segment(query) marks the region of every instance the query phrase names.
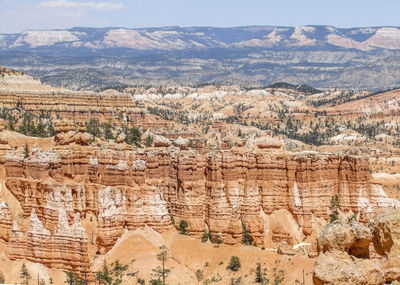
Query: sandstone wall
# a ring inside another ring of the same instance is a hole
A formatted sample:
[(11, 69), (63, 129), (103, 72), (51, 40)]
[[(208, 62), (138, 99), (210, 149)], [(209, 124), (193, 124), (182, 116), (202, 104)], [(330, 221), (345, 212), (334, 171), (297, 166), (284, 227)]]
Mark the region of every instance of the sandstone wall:
[(90, 119), (97, 119), (100, 121), (108, 121), (112, 122), (117, 121), (122, 122), (124, 119), (139, 124), (146, 122), (146, 113), (143, 112), (136, 108), (136, 104), (130, 95), (116, 92), (112, 93), (98, 93), (86, 91), (75, 91), (51, 89), (41, 85), (41, 89), (33, 89), (19, 88), (13, 85), (12, 88), (0, 88), (0, 101), (2, 107), (11, 108), (15, 108), (17, 105), (22, 106), (25, 110), (37, 115), (48, 115), (53, 118), (58, 117), (75, 121), (87, 121)]
[(21, 203), (25, 218), (30, 216), (32, 208), (36, 209), (37, 215), (47, 229), (54, 230), (58, 222), (58, 211), (61, 206), (66, 210), (70, 221), (76, 212), (83, 217), (92, 212), (98, 219), (99, 227), (97, 242), (104, 251), (110, 248), (122, 233), (124, 228), (133, 229), (149, 225), (157, 230), (162, 231), (171, 227), (170, 215), (174, 216), (177, 227), (181, 219), (188, 221), (188, 233), (199, 237), (206, 228), (227, 243), (242, 242), (243, 225), (258, 245), (263, 245), (264, 223), (262, 216), (284, 209), (292, 213), (305, 234), (312, 233), (312, 216), (328, 219), (330, 200), (333, 195), (338, 195), (342, 211), (359, 212), (363, 221), (367, 221), (384, 208), (397, 208), (398, 202), (386, 197), (380, 186), (371, 184), (367, 159), (325, 154), (289, 154), (277, 151), (236, 149), (231, 151), (217, 151), (204, 155), (192, 150), (180, 150), (174, 147), (164, 148), (151, 148), (135, 150), (124, 144), (111, 144), (106, 147), (97, 147), (73, 144), (48, 151), (38, 150), (25, 160), (22, 154), (9, 149), (5, 158), (6, 186)]
[(283, 228), (268, 229), (264, 218), (280, 209), (291, 213), (304, 234), (309, 235), (313, 230), (313, 219), (318, 218), (328, 219), (331, 196), (338, 195), (341, 211), (359, 213), (362, 221), (366, 222), (386, 208), (399, 208), (399, 202), (387, 197), (380, 186), (372, 184), (366, 158), (316, 153), (288, 153), (278, 149), (250, 149), (243, 147), (203, 154), (192, 149), (182, 150), (175, 146), (137, 149), (123, 143), (110, 143), (100, 146), (86, 143), (84, 131), (76, 133), (59, 125), (57, 129), (56, 145), (50, 150), (43, 150), (33, 147), (29, 157), (25, 158), (22, 149), (4, 149), (0, 160), (5, 170), (5, 184), (21, 205), (25, 220), (31, 220), (29, 229), (21, 229), (16, 222), (11, 231), (11, 217), (6, 206), (0, 210), (0, 238), (9, 241), (9, 256), (13, 259), (24, 258), (54, 267), (83, 272), (90, 267), (88, 261), (86, 233), (79, 221), (91, 213), (97, 220), (97, 228), (94, 240), (99, 252), (104, 253), (110, 249), (125, 230), (133, 230), (147, 225), (160, 232), (173, 228), (171, 215), (178, 229), (181, 219), (188, 222), (187, 234), (200, 237), (206, 229), (217, 239), (228, 244), (242, 243), (244, 228), (250, 235), (252, 242), (263, 248), (268, 230), (272, 232), (272, 239), (277, 242), (293, 240)]

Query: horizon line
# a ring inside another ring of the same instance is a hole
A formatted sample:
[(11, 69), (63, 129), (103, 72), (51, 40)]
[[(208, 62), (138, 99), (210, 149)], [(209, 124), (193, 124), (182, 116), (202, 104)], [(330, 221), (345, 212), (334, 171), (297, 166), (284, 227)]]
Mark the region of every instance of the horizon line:
[(305, 25), (297, 25), (293, 26), (287, 25), (250, 25), (228, 26), (184, 26), (174, 25), (146, 27), (135, 27), (113, 26), (94, 27), (88, 26), (75, 26), (67, 28), (40, 29), (26, 29), (19, 32), (13, 33), (0, 33), (2, 35), (15, 35), (30, 31), (58, 31), (80, 29), (123, 29), (134, 30), (157, 29), (162, 29), (173, 28), (186, 29), (205, 28), (224, 29), (247, 28), (257, 27), (261, 28), (263, 27), (267, 28), (268, 27), (285, 28), (308, 27), (332, 27), (337, 29), (346, 30), (356, 29), (371, 28), (400, 28), (400, 26), (388, 25), (359, 26), (345, 27), (338, 27), (333, 25), (327, 24), (309, 24)]

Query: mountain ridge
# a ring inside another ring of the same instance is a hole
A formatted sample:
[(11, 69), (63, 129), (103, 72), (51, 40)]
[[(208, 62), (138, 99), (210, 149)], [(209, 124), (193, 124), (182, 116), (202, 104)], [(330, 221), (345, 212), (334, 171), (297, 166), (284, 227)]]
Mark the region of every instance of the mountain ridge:
[(74, 89), (84, 89), (103, 88), (109, 85), (178, 84), (197, 83), (211, 83), (238, 84), (244, 86), (264, 86), (281, 81), (301, 85), (306, 84), (322, 89), (332, 87), (375, 90), (391, 88), (400, 85), (400, 27), (390, 27), (336, 28), (332, 26), (320, 26), (309, 25), (298, 27), (263, 26), (252, 26), (225, 28), (203, 27), (163, 27), (130, 29), (126, 28), (88, 28), (76, 27), (69, 29), (47, 30), (28, 30), (18, 34), (0, 34), (0, 64), (36, 76), (53, 85), (64, 85)]

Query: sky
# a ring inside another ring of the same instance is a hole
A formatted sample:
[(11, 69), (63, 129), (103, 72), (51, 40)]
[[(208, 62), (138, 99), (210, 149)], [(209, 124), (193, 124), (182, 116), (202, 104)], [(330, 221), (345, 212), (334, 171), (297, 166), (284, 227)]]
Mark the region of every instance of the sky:
[(26, 30), (62, 29), (76, 27), (123, 27), (130, 28), (172, 26), (190, 27), (197, 26), (231, 27), (238, 26), (261, 25), (296, 26), (309, 25), (331, 25), (337, 27), (394, 26), (400, 26), (400, 18), (398, 14), (400, 10), (400, 0), (229, 0), (102, 0), (0, 0), (0, 33), (17, 33)]

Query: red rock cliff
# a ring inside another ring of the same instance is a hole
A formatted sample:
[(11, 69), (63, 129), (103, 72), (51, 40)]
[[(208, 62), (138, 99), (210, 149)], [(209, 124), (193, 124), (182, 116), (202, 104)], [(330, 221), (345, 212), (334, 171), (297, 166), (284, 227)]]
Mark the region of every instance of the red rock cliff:
[[(267, 229), (265, 217), (279, 210), (286, 210), (291, 213), (306, 235), (313, 231), (313, 218), (328, 218), (331, 196), (338, 194), (341, 210), (359, 213), (363, 221), (367, 221), (385, 208), (397, 208), (400, 204), (395, 200), (387, 198), (379, 185), (371, 184), (367, 158), (313, 153), (287, 153), (278, 149), (238, 148), (201, 154), (194, 150), (181, 150), (174, 146), (139, 149), (135, 149), (128, 145), (111, 143), (99, 146), (91, 145), (76, 137), (85, 137), (85, 132), (73, 133), (69, 135), (72, 139), (60, 140), (50, 151), (33, 148), (29, 157), (25, 159), (22, 149), (7, 149), (2, 159), (6, 174), (6, 185), (22, 206), (24, 218), (31, 220), (29, 230), (20, 230), (16, 222), (12, 231), (10, 218), (0, 218), (0, 237), (7, 240), (9, 234), (9, 256), (13, 259), (24, 258), (60, 268), (82, 272), (88, 267), (86, 231), (80, 226), (80, 219), (92, 214), (96, 217), (98, 225), (95, 240), (100, 252), (104, 253), (112, 247), (125, 230), (133, 230), (147, 225), (160, 232), (173, 228), (170, 216), (174, 217), (176, 227), (182, 219), (188, 222), (188, 234), (200, 237), (206, 228), (217, 238), (228, 244), (241, 243), (243, 238), (243, 227), (250, 235), (253, 243), (263, 247)], [(286, 239), (285, 233), (275, 233)]]

